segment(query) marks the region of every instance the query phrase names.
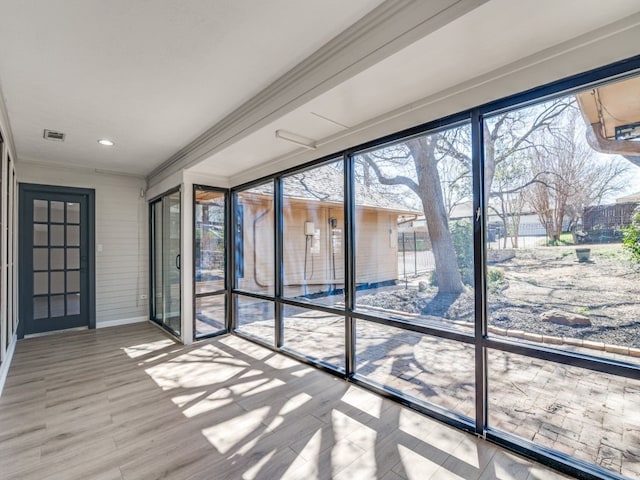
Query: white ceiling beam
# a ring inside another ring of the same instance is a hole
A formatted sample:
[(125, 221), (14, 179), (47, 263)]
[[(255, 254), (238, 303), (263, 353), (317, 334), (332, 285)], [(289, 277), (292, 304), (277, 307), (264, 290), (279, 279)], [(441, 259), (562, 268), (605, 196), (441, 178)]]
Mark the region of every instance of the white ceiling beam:
[(364, 70), (405, 47), (444, 26), (488, 1), (481, 0), (388, 0), (364, 17), (233, 112), (169, 158), (148, 176), (148, 183), (152, 185), (180, 170), (190, 167), (207, 157), (227, 147)]

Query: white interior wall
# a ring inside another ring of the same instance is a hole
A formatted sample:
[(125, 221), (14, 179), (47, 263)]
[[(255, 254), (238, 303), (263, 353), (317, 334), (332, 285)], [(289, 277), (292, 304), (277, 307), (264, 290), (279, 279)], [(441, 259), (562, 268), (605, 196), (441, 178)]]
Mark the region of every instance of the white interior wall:
[(149, 312), (148, 301), (148, 208), (146, 199), (141, 196), (145, 186), (144, 178), (103, 173), (98, 173), (93, 170), (51, 166), (43, 163), (20, 161), (16, 169), (19, 182), (95, 189), (96, 267), (96, 326), (101, 327), (146, 320)]

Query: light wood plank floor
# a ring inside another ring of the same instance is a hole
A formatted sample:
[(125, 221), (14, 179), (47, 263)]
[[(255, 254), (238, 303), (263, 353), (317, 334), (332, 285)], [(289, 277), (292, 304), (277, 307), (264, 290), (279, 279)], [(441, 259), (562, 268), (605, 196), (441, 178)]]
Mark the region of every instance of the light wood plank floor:
[(94, 480), (128, 479), (314, 479), (334, 478), (338, 480), (375, 479), (554, 479), (565, 478), (546, 469), (320, 371), (277, 354), (235, 336), (227, 336), (186, 347), (176, 343), (150, 324), (140, 324), (89, 331), (73, 332), (19, 341), (0, 403), (0, 479)]

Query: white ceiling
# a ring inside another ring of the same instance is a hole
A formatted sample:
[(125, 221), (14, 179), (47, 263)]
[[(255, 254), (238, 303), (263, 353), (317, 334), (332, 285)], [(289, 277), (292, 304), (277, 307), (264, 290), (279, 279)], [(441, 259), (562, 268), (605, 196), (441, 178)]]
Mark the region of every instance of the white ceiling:
[[(276, 129), (284, 129), (314, 140), (321, 145), (357, 129), (368, 121), (464, 82), (500, 68), (513, 62), (584, 34), (640, 11), (640, 3), (636, 0), (617, 0), (604, 3), (599, 0), (491, 0), (433, 33), (362, 72), (260, 130), (192, 167), (192, 171), (232, 178), (230, 184), (238, 184), (274, 170), (289, 167), (291, 162), (281, 162), (279, 166), (257, 172), (255, 167), (279, 160), (301, 151), (299, 147), (275, 138)], [(325, 117), (344, 126), (324, 120), (320, 117)], [(313, 156), (314, 151), (304, 157)]]
[[(3, 22), (0, 31), (0, 79), (19, 160), (33, 160), (147, 175), (193, 141), (381, 3), (383, 0), (191, 0), (183, 3), (172, 0), (67, 0), (61, 1), (23, 0), (2, 3)], [(261, 171), (255, 168), (295, 154), (300, 148), (275, 138), (275, 129), (288, 130), (322, 142), (358, 129), (367, 121), (497, 69), (525, 57), (639, 12), (638, 0), (490, 0), (407, 47), (350, 78), (267, 125), (239, 137), (237, 142), (217, 151), (190, 169), (220, 178), (247, 180)], [(64, 144), (42, 140), (44, 128), (62, 131), (68, 135)], [(112, 138), (117, 145), (110, 149), (97, 145), (98, 138)], [(464, 0), (472, 8), (482, 1)]]
[[(147, 174), (177, 151), (378, 5), (383, 0), (188, 0), (67, 0), (63, 1), (22, 0), (2, 3), (2, 26), (0, 30), (0, 81), (19, 158), (90, 167), (136, 174)], [(42, 139), (44, 128), (64, 132), (68, 137), (63, 144)], [(112, 138), (117, 145), (109, 150), (96, 144), (99, 138)]]

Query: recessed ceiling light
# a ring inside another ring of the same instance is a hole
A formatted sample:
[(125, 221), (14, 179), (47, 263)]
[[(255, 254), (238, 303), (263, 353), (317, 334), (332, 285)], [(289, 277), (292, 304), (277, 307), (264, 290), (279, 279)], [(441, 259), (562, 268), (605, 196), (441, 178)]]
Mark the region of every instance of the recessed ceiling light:
[(106, 139), (101, 139), (97, 141), (100, 145), (107, 146), (114, 146), (114, 142), (110, 140)]

